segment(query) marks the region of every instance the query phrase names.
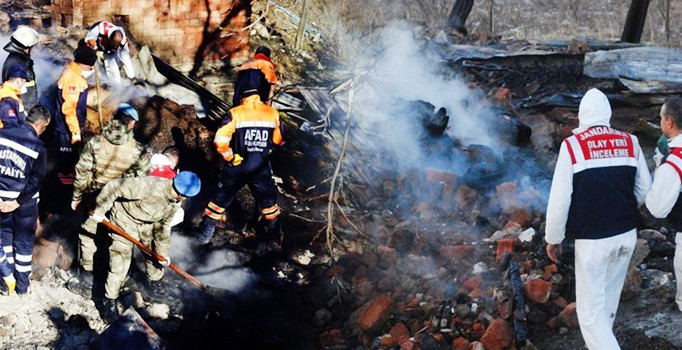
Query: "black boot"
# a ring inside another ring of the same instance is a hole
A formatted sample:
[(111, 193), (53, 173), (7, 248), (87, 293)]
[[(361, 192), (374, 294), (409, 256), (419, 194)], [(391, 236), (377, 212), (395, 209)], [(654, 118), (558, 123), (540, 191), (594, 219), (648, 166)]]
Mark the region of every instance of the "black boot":
[(88, 271), (81, 269), (79, 269), (78, 275), (71, 278), (67, 283), (67, 289), (74, 293), (78, 294), (88, 299), (92, 299), (93, 275), (92, 271)]
[(118, 309), (116, 304), (116, 300), (112, 299), (104, 298), (102, 304), (102, 318), (106, 323), (112, 323), (116, 321), (119, 317)]
[(201, 244), (205, 244), (209, 243), (217, 225), (218, 220), (211, 218), (205, 215), (200, 224), (199, 228), (199, 232), (197, 233), (197, 237)]
[(267, 236), (268, 244), (267, 242), (268, 251), (279, 253), (282, 249), (284, 241), (284, 236), (280, 222), (278, 218), (271, 220), (266, 220), (267, 225)]

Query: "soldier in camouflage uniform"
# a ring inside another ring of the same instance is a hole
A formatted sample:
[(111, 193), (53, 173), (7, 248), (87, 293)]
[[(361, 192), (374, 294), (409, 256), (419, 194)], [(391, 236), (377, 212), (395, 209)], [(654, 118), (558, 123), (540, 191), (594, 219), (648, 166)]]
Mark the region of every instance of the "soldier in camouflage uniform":
[[(146, 176), (149, 171), (150, 154), (146, 151), (145, 147), (134, 139), (132, 130), (138, 118), (136, 110), (128, 104), (122, 103), (113, 119), (103, 127), (101, 135), (93, 137), (86, 143), (76, 166), (76, 176), (71, 207), (75, 211), (79, 206), (82, 212), (87, 213), (94, 208), (95, 200), (101, 189), (110, 181), (121, 177)], [(77, 281), (72, 280), (68, 285), (69, 289), (90, 298), (93, 281), (93, 275), (94, 255), (96, 251), (95, 237), (97, 229), (97, 223), (91, 220), (86, 220), (79, 235), (80, 247), (80, 262), (81, 270)]]
[[(139, 178), (125, 178), (113, 180), (104, 187), (97, 198), (95, 212), (90, 218), (98, 223), (103, 221), (105, 213), (109, 212), (110, 221), (164, 257), (164, 263), (148, 261), (146, 265), (146, 274), (155, 293), (163, 295), (167, 293), (161, 281), (163, 270), (160, 265), (166, 266), (170, 264), (169, 250), (172, 218), (184, 199), (199, 194), (201, 183), (197, 175), (188, 171), (182, 171), (173, 180), (151, 176)], [(132, 258), (133, 244), (120, 236), (112, 233), (111, 238), (109, 270), (105, 285), (104, 318), (111, 321), (118, 315), (115, 301), (126, 279)]]

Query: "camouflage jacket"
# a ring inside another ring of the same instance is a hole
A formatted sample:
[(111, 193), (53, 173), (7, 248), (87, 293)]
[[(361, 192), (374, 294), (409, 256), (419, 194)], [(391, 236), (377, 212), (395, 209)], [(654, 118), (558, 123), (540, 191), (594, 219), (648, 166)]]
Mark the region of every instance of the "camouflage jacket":
[(123, 215), (141, 224), (158, 223), (154, 228), (153, 236), (156, 251), (168, 251), (165, 246), (170, 244), (171, 221), (175, 213), (181, 205), (179, 198), (173, 187), (173, 180), (164, 178), (148, 176), (135, 178), (122, 178), (110, 181), (97, 196), (95, 213), (103, 215), (110, 210), (117, 216)]
[(125, 125), (121, 124), (118, 120), (113, 120), (105, 125), (101, 135), (94, 137), (87, 142), (82, 151), (75, 169), (76, 177), (74, 183), (73, 200), (80, 200), (85, 192), (92, 192), (100, 189), (110, 181), (121, 177), (146, 176), (149, 172), (150, 154), (145, 147), (134, 139), (132, 131)]

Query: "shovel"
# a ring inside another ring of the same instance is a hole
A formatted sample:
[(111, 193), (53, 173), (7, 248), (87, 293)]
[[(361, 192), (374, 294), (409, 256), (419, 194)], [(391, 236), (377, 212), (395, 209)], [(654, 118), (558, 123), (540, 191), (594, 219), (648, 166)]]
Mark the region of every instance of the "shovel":
[[(115, 225), (105, 218), (101, 223), (110, 229), (115, 233), (119, 235), (134, 244), (144, 252), (160, 262), (165, 261), (165, 258), (151, 249), (144, 245), (144, 244), (127, 233), (121, 228)], [(207, 291), (208, 287), (191, 275), (175, 264), (171, 262), (168, 267), (186, 279), (195, 286), (203, 291)]]

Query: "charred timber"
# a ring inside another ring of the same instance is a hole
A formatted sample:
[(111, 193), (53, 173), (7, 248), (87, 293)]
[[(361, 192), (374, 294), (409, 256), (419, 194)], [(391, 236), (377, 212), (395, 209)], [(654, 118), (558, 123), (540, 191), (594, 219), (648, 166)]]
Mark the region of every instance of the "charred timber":
[(465, 26), (465, 23), (472, 9), (475, 0), (457, 0), (453, 6), (449, 14), (447, 24), (447, 28), (454, 31), (466, 36), (469, 33)]
[(641, 37), (644, 27), (650, 1), (648, 0), (632, 0), (629, 9), (623, 31), (621, 38), (621, 42), (636, 43), (641, 43)]

